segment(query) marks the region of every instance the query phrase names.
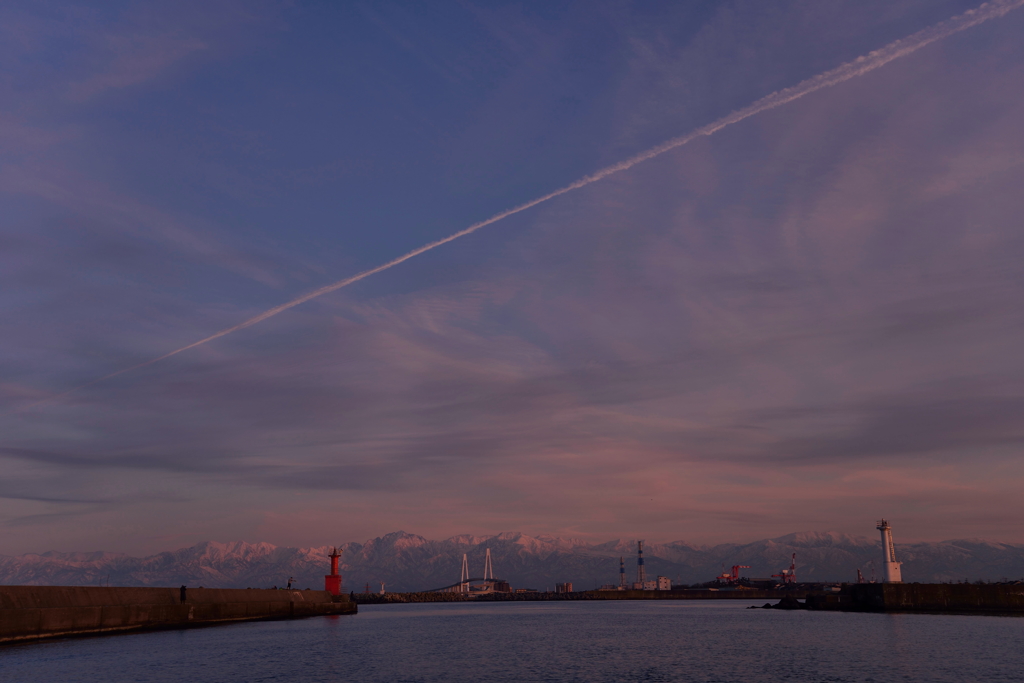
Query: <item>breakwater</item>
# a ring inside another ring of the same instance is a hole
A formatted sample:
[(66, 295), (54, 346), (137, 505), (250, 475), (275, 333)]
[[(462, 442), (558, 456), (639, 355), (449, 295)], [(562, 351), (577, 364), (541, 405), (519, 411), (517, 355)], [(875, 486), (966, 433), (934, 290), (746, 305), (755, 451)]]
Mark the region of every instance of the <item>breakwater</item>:
[(609, 600), (723, 600), (780, 599), (786, 596), (795, 596), (802, 599), (819, 592), (815, 590), (788, 589), (784, 590), (754, 589), (724, 590), (690, 589), (655, 591), (629, 590), (623, 591), (588, 591), (586, 599)]
[(0, 586), (0, 644), (60, 636), (95, 634), (153, 629), (182, 628), (240, 621), (298, 618), (319, 615), (356, 613), (358, 607), (345, 596), (335, 597), (325, 591), (291, 590), (187, 588), (183, 602), (180, 588), (24, 586)]
[(848, 584), (836, 595), (808, 596), (805, 608), (817, 610), (876, 612), (954, 613), (965, 614), (1009, 614), (1024, 615), (1024, 584), (961, 584), (877, 583), (873, 584)]

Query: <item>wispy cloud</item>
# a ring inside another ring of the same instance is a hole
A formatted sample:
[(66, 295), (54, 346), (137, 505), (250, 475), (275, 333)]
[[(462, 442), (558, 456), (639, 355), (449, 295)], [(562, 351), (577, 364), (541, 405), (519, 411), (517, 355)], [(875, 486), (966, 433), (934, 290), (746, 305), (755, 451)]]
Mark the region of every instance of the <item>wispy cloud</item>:
[(51, 400), (58, 400), (70, 393), (167, 359), (238, 331), (245, 329), (295, 307), (358, 282), (507, 218), (636, 166), (703, 137), (710, 136), (723, 129), (761, 113), (787, 104), (824, 88), (830, 87), (871, 72), (933, 43), (992, 19), (1001, 17), (1024, 4), (1024, 0), (994, 0), (975, 9), (890, 44), (841, 66), (760, 99), (752, 104), (685, 135), (676, 138), (584, 177), (568, 185), (485, 219), (444, 238), (434, 241), (378, 266), (322, 287), (199, 340), (147, 361), (127, 367), (55, 396)]
[(145, 33), (130, 34), (115, 34), (105, 36), (102, 44), (103, 64), (100, 70), (68, 85), (68, 96), (74, 101), (84, 101), (105, 92), (139, 84), (150, 80), (181, 60), (197, 52), (207, 49), (207, 44), (197, 38)]
[[(409, 130), (368, 165), (346, 165), (350, 146), (387, 143), (343, 116), (351, 109), (376, 107), (377, 88), (358, 90), (354, 67), (337, 78), (354, 94), (331, 109), (320, 89), (311, 108), (289, 67), (306, 63), (310, 44), (295, 47), (279, 81), (252, 71), (262, 106), (233, 107), (175, 71), (200, 58), (223, 84), (245, 70), (217, 60), (217, 43), (174, 62), (148, 80), (68, 105), (107, 119), (141, 104), (143, 91), (175, 73), (183, 92), (216, 118), (216, 138), (259, 142), (209, 148), (186, 116), (170, 136), (201, 151), (180, 155), (154, 146), (160, 192), (81, 162), (103, 147), (87, 116), (36, 120), (16, 166), (5, 173), (11, 219), (0, 237), (0, 295), (10, 319), (0, 343), (0, 399), (10, 409), (204, 338), (233, 319), (262, 323), (34, 411), (2, 415), (4, 483), (0, 512), (13, 547), (24, 548), (143, 546), (157, 539), (260, 538), (291, 544), (323, 544), (322, 531), (358, 537), (405, 527), (412, 518), (432, 535), (513, 527), (596, 538), (641, 533), (650, 538), (747, 539), (802, 527), (861, 531), (866, 509), (897, 515), (908, 538), (989, 535), (1019, 541), (1022, 424), (1024, 296), (1021, 181), (1020, 13), (1013, 13), (864, 75), (768, 111), (506, 219), (513, 230), (481, 230), (344, 289), (266, 318), (269, 287), (298, 290), (301, 278), (377, 262), (464, 223), (478, 207), (539, 195), (634, 141), (668, 138), (670, 128), (651, 114), (660, 97), (690, 89), (694, 100), (726, 90), (751, 102), (783, 78), (789, 82), (928, 24), (956, 10), (900, 3), (892, 17), (866, 18), (867, 9), (829, 8), (728, 62), (707, 61), (767, 22), (721, 5), (705, 36), (657, 46), (648, 59), (666, 72), (645, 82), (650, 100), (630, 99), (638, 65), (618, 71), (625, 22), (655, 21), (618, 5), (593, 14), (615, 66), (563, 62), (550, 40), (592, 40), (591, 28), (556, 22), (528, 33), (526, 65), (515, 62), (519, 35), (513, 21), (497, 88), (473, 92), (471, 115), (450, 124), (450, 99), (475, 78), (439, 78), (404, 94), (415, 100), (442, 88), (444, 102), (418, 112), (431, 126)], [(588, 109), (607, 108), (609, 128), (626, 132), (600, 137), (574, 119), (585, 142), (569, 144), (559, 121), (504, 127), (497, 111), (519, 97), (542, 113), (550, 102), (530, 91), (542, 69), (559, 70), (544, 86), (594, 67)], [(297, 168), (324, 169), (255, 206), (237, 198)], [(241, 192), (231, 196), (213, 184), (169, 187), (219, 166), (235, 173)], [(806, 49), (800, 33), (816, 27), (844, 38), (836, 49)], [(737, 103), (724, 94), (707, 108), (712, 119)], [(246, 220), (276, 222), (281, 230), (251, 231)], [(771, 44), (791, 41), (777, 70)], [(494, 155), (537, 136), (537, 148)], [(415, 145), (442, 129), (430, 155)], [(535, 175), (532, 185), (484, 180)], [(417, 198), (436, 194), (436, 214)], [(674, 72), (695, 76), (672, 86)], [(179, 117), (183, 105), (161, 99)], [(468, 144), (486, 135), (494, 147)]]

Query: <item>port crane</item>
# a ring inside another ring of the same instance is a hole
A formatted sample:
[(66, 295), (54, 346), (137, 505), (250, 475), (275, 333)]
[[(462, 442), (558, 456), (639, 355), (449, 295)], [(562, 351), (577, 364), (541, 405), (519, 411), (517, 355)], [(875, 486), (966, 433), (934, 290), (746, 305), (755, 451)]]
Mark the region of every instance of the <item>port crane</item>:
[(779, 578), (783, 584), (796, 583), (795, 574), (795, 563), (796, 553), (794, 552), (792, 556), (790, 568), (781, 570), (779, 574), (773, 574), (771, 578)]
[(752, 568), (748, 565), (733, 565), (731, 569), (731, 573), (725, 572), (715, 579), (731, 584), (736, 583), (740, 580), (740, 570), (746, 568)]

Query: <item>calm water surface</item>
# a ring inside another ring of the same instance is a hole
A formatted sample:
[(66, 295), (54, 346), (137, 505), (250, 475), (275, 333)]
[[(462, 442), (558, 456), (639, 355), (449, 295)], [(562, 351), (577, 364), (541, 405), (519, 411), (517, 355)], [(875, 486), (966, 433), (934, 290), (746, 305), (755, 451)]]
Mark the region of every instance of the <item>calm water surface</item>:
[(814, 613), (745, 609), (747, 602), (638, 602), (364, 605), (357, 616), (240, 624), (210, 628), (67, 640), (0, 648), (0, 682), (98, 682), (373, 681), (390, 682), (581, 681), (820, 682), (873, 681), (1024, 681), (1024, 618)]

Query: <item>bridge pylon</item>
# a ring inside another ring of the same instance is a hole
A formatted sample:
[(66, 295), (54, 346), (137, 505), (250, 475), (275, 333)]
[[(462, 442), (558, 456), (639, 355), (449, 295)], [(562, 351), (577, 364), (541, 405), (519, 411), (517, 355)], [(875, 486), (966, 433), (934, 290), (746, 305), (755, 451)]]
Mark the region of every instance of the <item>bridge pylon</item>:
[(484, 580), (489, 581), (487, 580), (494, 581), (494, 574), (490, 550), (491, 549), (487, 548), (485, 557)]

